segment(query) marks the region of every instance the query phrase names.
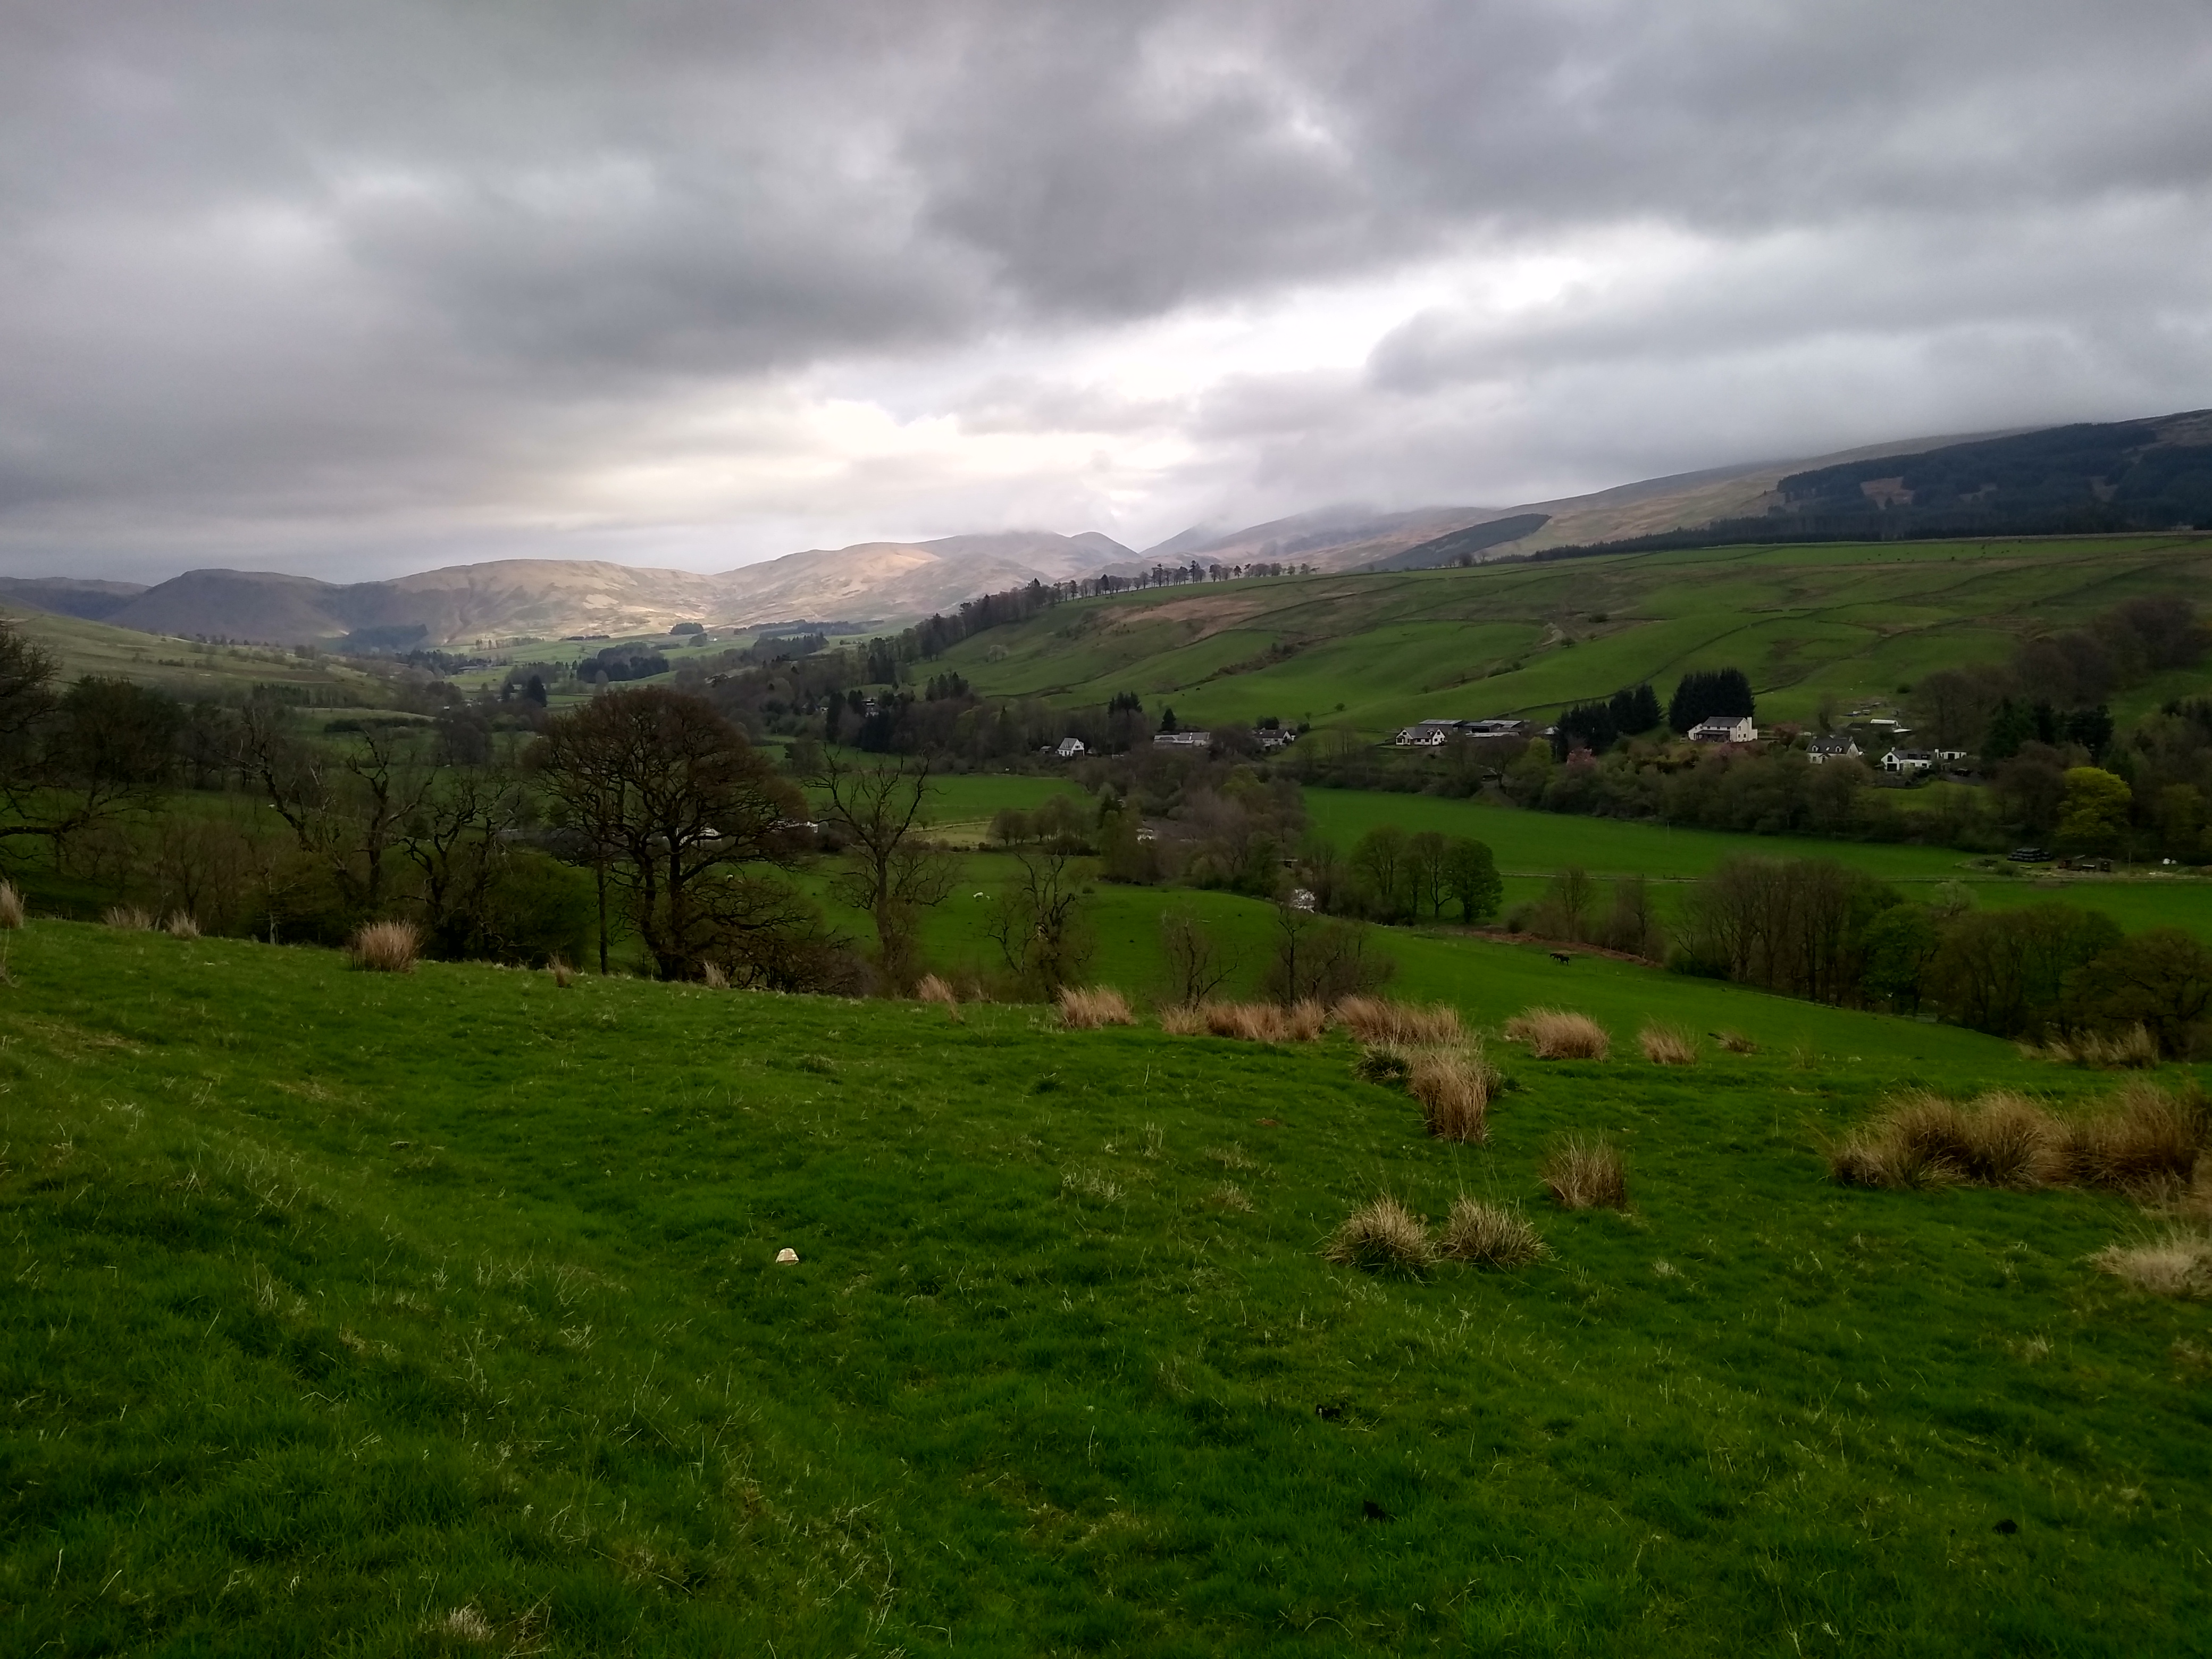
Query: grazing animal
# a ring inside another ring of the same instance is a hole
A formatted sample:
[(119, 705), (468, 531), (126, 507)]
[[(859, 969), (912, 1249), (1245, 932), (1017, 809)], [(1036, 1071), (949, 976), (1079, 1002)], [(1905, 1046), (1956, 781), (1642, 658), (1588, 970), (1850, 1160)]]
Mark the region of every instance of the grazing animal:
[(1555, 951), (1549, 953), (1554, 961), (1563, 964), (1571, 963), (1572, 958), (1571, 953), (1565, 951)]

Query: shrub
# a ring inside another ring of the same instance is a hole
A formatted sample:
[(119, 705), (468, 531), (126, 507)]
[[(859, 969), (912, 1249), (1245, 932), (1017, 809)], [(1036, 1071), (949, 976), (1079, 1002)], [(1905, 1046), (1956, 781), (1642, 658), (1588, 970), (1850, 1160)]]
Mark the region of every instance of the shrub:
[(1440, 1254), (1446, 1257), (1479, 1266), (1504, 1268), (1526, 1266), (1550, 1254), (1536, 1228), (1516, 1211), (1462, 1196), (1457, 1200), (1441, 1231)]
[(348, 947), (353, 967), (366, 972), (413, 973), (420, 956), (422, 941), (420, 932), (410, 921), (386, 921), (366, 924), (355, 933)]
[(1090, 1030), (1110, 1024), (1133, 1025), (1136, 1022), (1125, 998), (1119, 991), (1109, 987), (1096, 987), (1087, 989), (1064, 986), (1059, 998), (1061, 1022), (1069, 1030)]
[(26, 918), (26, 908), (23, 896), (11, 882), (0, 881), (0, 930), (12, 931), (22, 927)]
[(1553, 1143), (1547, 1150), (1540, 1170), (1541, 1179), (1555, 1201), (1566, 1209), (1607, 1207), (1625, 1211), (1628, 1207), (1625, 1164), (1617, 1150), (1601, 1135), (1589, 1139), (1572, 1133)]
[(1638, 1035), (1638, 1043), (1646, 1060), (1660, 1066), (1692, 1066), (1697, 1062), (1698, 1052), (1693, 1036), (1674, 1028), (1654, 1023), (1645, 1024)]
[(1376, 997), (1358, 995), (1341, 999), (1333, 1010), (1334, 1018), (1362, 1042), (1404, 1045), (1443, 1047), (1458, 1043), (1463, 1038), (1458, 1012), (1447, 1005), (1424, 1006), (1403, 1004)]
[(106, 926), (116, 930), (144, 932), (154, 930), (155, 920), (147, 910), (136, 907), (113, 906), (106, 910), (103, 919)]
[(921, 1003), (939, 1005), (945, 1009), (949, 1019), (955, 1023), (963, 1023), (958, 999), (952, 987), (938, 975), (925, 975), (916, 986), (915, 996)]
[(574, 969), (559, 956), (549, 958), (547, 970), (558, 988), (568, 988), (573, 985), (577, 975)]
[(1528, 1042), (1534, 1057), (1540, 1059), (1605, 1059), (1609, 1052), (1609, 1037), (1603, 1029), (1588, 1016), (1568, 1011), (1537, 1007), (1528, 1009), (1507, 1022), (1504, 1031), (1509, 1039)]
[(1332, 1261), (1371, 1272), (1389, 1271), (1419, 1273), (1433, 1261), (1436, 1249), (1425, 1223), (1393, 1197), (1385, 1194), (1355, 1210), (1331, 1237), (1322, 1254)]
[(2112, 1244), (2089, 1258), (2097, 1267), (2150, 1294), (2178, 1297), (2212, 1296), (2212, 1236), (2190, 1228), (2174, 1227), (2160, 1237), (2132, 1245)]
[(162, 925), (165, 931), (172, 936), (181, 940), (192, 940), (201, 938), (201, 930), (196, 920), (187, 912), (179, 910), (170, 914)]
[(1478, 1049), (1472, 1054), (1456, 1049), (1427, 1049), (1416, 1052), (1411, 1059), (1407, 1084), (1409, 1093), (1421, 1104), (1428, 1132), (1436, 1138), (1461, 1142), (1479, 1142), (1487, 1139), (1486, 1110), (1490, 1095), (1488, 1070)]

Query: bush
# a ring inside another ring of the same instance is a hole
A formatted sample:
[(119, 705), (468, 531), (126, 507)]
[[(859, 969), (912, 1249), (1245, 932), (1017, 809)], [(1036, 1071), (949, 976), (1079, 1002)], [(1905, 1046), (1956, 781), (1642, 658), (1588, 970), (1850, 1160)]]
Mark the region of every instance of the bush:
[(1508, 1021), (1504, 1029), (1507, 1038), (1528, 1043), (1532, 1054), (1537, 1059), (1605, 1059), (1609, 1053), (1609, 1038), (1604, 1030), (1585, 1014), (1534, 1006)]
[(1371, 1272), (1396, 1271), (1419, 1273), (1434, 1261), (1436, 1251), (1425, 1223), (1392, 1196), (1382, 1195), (1354, 1211), (1333, 1235), (1322, 1252), (1328, 1261)]
[(1104, 986), (1085, 989), (1066, 986), (1060, 991), (1059, 1002), (1062, 1025), (1070, 1030), (1089, 1030), (1108, 1025), (1133, 1025), (1136, 1022), (1125, 998), (1119, 991)]
[(154, 917), (146, 910), (137, 907), (115, 906), (108, 908), (103, 916), (104, 924), (113, 930), (142, 932), (152, 931), (155, 926)]
[(1645, 1025), (1638, 1034), (1638, 1043), (1646, 1060), (1655, 1064), (1664, 1066), (1692, 1066), (1698, 1058), (1694, 1037), (1674, 1028), (1652, 1023)]
[(1435, 1138), (1460, 1142), (1480, 1142), (1487, 1139), (1486, 1111), (1490, 1096), (1491, 1074), (1480, 1053), (1452, 1049), (1418, 1050), (1411, 1058), (1407, 1083), (1408, 1092), (1421, 1104), (1427, 1131)]
[(1571, 1134), (1553, 1143), (1546, 1153), (1540, 1174), (1553, 1199), (1563, 1207), (1572, 1210), (1602, 1207), (1625, 1211), (1628, 1206), (1625, 1164), (1617, 1150), (1601, 1135), (1589, 1139)]
[(1536, 1228), (1516, 1211), (1462, 1196), (1457, 1200), (1440, 1233), (1440, 1254), (1448, 1258), (1482, 1267), (1507, 1268), (1529, 1265), (1550, 1254)]
[(11, 931), (21, 928), (26, 918), (26, 907), (22, 896), (11, 882), (0, 881), (0, 930)]
[(1362, 1042), (1416, 1046), (1450, 1046), (1462, 1041), (1462, 1031), (1457, 1010), (1443, 1004), (1423, 1007), (1369, 996), (1349, 996), (1339, 1001), (1333, 1011), (1334, 1019)]
[(355, 933), (348, 947), (352, 966), (360, 970), (390, 973), (413, 973), (421, 955), (422, 935), (414, 924), (403, 921), (387, 921), (366, 924)]

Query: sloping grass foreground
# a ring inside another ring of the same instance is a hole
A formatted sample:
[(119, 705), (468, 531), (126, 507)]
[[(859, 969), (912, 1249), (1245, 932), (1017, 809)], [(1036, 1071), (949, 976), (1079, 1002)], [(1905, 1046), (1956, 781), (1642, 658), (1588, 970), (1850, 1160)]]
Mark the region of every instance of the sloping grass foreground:
[[(0, 1338), (0, 1625), (9, 1652), (1068, 1653), (2184, 1653), (2212, 1630), (2212, 1311), (2140, 1291), (2089, 1258), (2141, 1228), (2125, 1199), (2094, 1190), (1868, 1192), (1831, 1183), (1818, 1150), (1902, 1088), (1972, 1094), (1990, 1079), (1951, 1059), (2003, 1048), (1875, 1046), (1863, 1016), (1809, 1035), (1832, 1066), (1716, 1051), (1695, 1068), (1515, 1056), (1482, 1146), (1431, 1139), (1413, 1099), (1355, 1075), (1351, 1038), (1272, 1045), (1129, 1027), (1066, 1031), (1054, 1009), (842, 1003), (425, 963), (412, 975), (353, 973), (328, 954), (35, 921), (12, 936), (0, 1021), (6, 1284)], [(1551, 1254), (1522, 1267), (1376, 1275), (1322, 1257), (1344, 1218), (1383, 1193), (1436, 1230), (1465, 1198), (1527, 1214)], [(1603, 1134), (1632, 1167), (1634, 1212), (1554, 1208), (1539, 1181), (1548, 1145)], [(1525, 1003), (1512, 984), (1455, 1001), (1479, 1034)], [(1715, 1011), (1671, 1011), (1703, 1030), (1745, 1002), (1719, 989)], [(2044, 1067), (2051, 1089), (2104, 1085)]]

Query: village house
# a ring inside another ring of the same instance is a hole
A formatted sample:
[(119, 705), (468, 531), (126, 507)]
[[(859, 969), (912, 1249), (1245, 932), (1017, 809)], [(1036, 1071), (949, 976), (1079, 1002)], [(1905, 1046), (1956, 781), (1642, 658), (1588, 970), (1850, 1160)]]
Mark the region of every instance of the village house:
[(1055, 750), (1056, 757), (1063, 761), (1081, 757), (1086, 753), (1087, 746), (1080, 738), (1070, 736), (1062, 739)]
[(1851, 737), (1844, 736), (1816, 738), (1808, 744), (1808, 757), (1810, 763), (1819, 766), (1831, 760), (1859, 759), (1863, 751)]
[(1211, 747), (1211, 732), (1202, 731), (1179, 731), (1172, 732), (1160, 732), (1154, 735), (1152, 741), (1155, 746)]
[(1928, 771), (1935, 765), (1935, 757), (1930, 751), (1919, 750), (1910, 750), (1892, 749), (1884, 755), (1880, 763), (1882, 770), (1893, 775), (1908, 776)]
[(1691, 728), (1687, 735), (1691, 741), (1699, 743), (1750, 744), (1758, 741), (1758, 730), (1751, 716), (1717, 716), (1705, 720)]

